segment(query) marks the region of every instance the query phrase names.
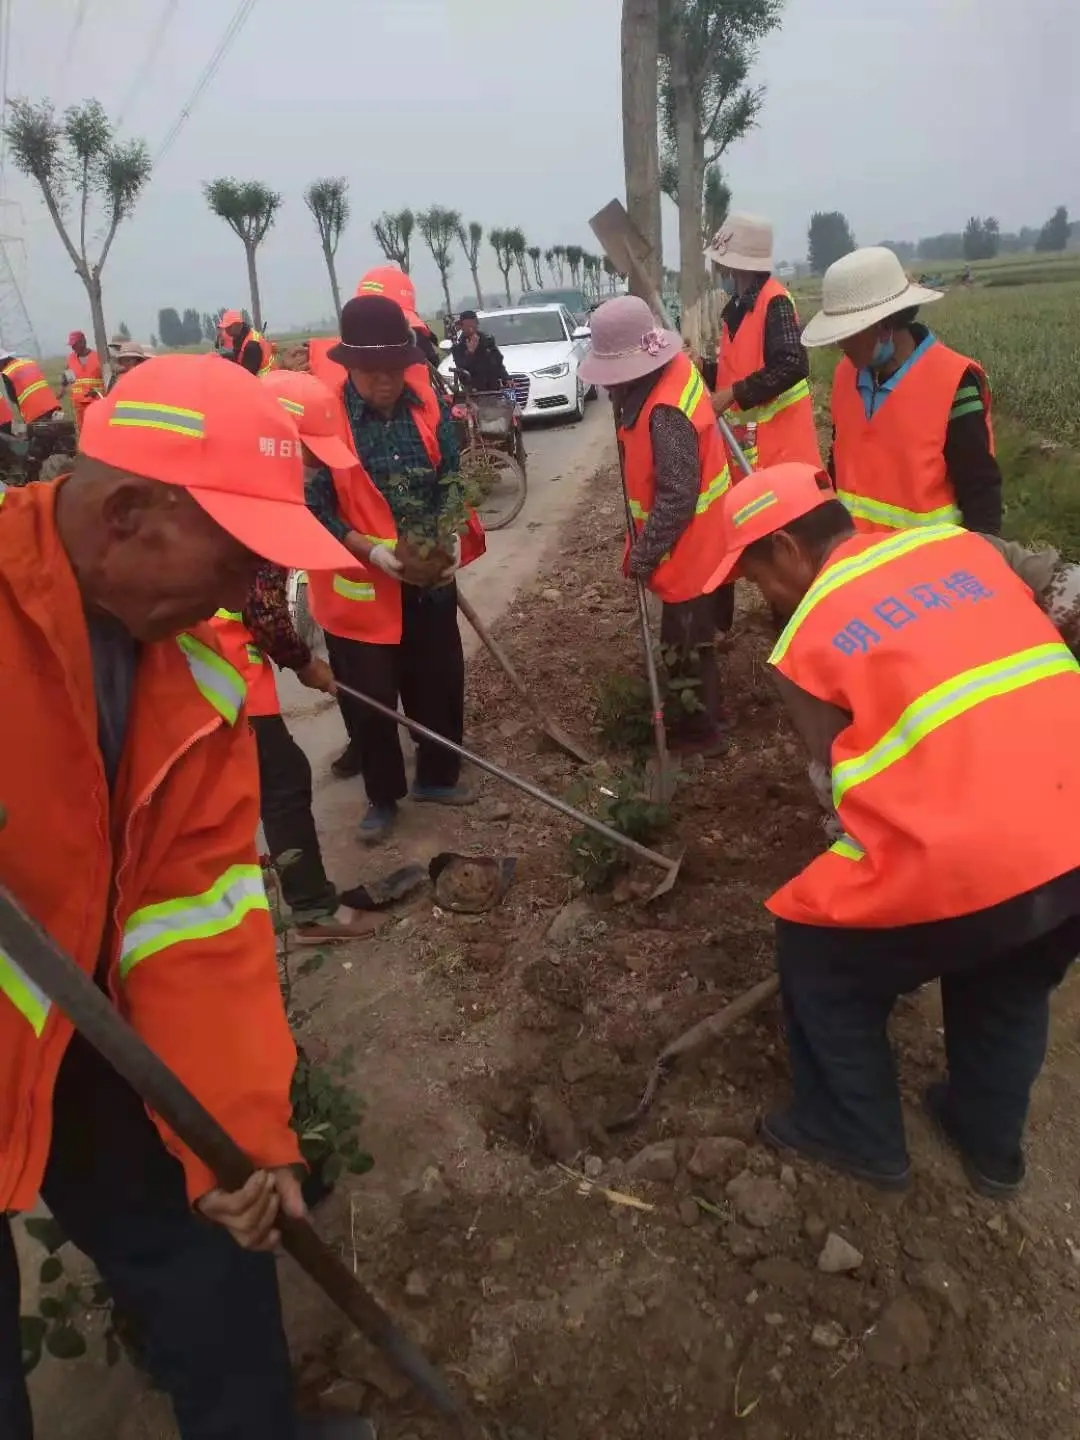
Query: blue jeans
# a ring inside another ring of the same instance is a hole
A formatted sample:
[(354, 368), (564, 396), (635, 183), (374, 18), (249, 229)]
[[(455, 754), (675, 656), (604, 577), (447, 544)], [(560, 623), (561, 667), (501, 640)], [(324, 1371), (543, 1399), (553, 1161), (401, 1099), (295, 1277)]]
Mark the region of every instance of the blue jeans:
[(807, 1137), (850, 1159), (874, 1167), (903, 1169), (907, 1154), (894, 1055), (887, 1036), (887, 1022), (898, 996), (940, 978), (943, 1005), (949, 1117), (972, 1159), (1014, 1167), (1019, 1161), (1031, 1090), (1045, 1059), (1049, 1022), (1049, 998), (1080, 951), (1080, 915), (1059, 918), (1049, 933), (1018, 941), (1006, 906), (974, 917), (886, 931), (827, 929), (778, 920), (775, 941), (794, 1090), (787, 1114)]
[[(273, 1257), (241, 1250), (222, 1229), (201, 1221), (188, 1206), (180, 1164), (167, 1152), (136, 1094), (76, 1036), (64, 1057), (54, 1095), (54, 1131), (42, 1196), (69, 1239), (95, 1262), (114, 1297), (145, 1336), (148, 1366), (155, 1381), (171, 1398), (182, 1440), (294, 1440), (294, 1395)], [(22, 1375), (18, 1337), (19, 1278), (8, 1218), (0, 1216), (0, 1440), (31, 1440), (33, 1429)]]

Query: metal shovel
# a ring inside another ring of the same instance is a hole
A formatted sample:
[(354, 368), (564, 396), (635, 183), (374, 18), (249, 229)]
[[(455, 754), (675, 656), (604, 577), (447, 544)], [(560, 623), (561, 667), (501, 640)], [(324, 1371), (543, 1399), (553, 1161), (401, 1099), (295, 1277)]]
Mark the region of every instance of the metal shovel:
[[(22, 909), (6, 889), (0, 885), (0, 949), (16, 963), (36, 989), (56, 1004), (84, 1037), (213, 1172), (226, 1190), (240, 1189), (257, 1167), (206, 1109), (125, 1020), (93, 982)], [(284, 1248), (371, 1343), (376, 1344), (441, 1414), (461, 1420), (468, 1416), (443, 1377), (324, 1242), (306, 1219), (294, 1219), (279, 1213), (277, 1223)]]
[(594, 758), (563, 729), (547, 712), (522, 678), (511, 660), (484, 624), (472, 604), (461, 592), (459, 587), (457, 595), (458, 607), (485, 647), (490, 653), (534, 714), (545, 734), (560, 748), (576, 760), (585, 765), (591, 764)]
[(407, 729), (413, 734), (440, 746), (484, 772), (491, 775), (590, 830), (637, 857), (664, 871), (664, 877), (646, 899), (653, 900), (672, 890), (682, 862), (682, 854), (672, 858), (643, 845), (529, 781), (474, 753), (362, 692), (339, 682), (336, 689), (341, 693), (350, 696), (382, 716)]

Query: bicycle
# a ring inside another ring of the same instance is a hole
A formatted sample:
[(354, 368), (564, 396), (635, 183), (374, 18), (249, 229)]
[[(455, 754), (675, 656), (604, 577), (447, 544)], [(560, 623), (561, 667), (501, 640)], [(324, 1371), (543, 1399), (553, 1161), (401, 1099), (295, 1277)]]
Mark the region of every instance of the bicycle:
[(473, 392), (460, 387), (455, 395), (452, 413), (458, 425), (461, 442), (461, 473), (478, 491), (476, 510), (486, 532), (505, 528), (519, 515), (527, 499), (527, 476), (520, 414), (513, 391)]

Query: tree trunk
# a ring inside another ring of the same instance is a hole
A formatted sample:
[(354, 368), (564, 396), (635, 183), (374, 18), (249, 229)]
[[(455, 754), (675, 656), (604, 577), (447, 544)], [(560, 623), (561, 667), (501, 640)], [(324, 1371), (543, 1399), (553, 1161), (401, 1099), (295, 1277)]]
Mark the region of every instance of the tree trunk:
[(511, 289), (510, 282), (510, 266), (503, 273), (505, 291), (506, 303), (508, 307), (512, 305)]
[(479, 274), (478, 262), (471, 262), (470, 267), (475, 290), (478, 308), (483, 310), (484, 304), (483, 294)]
[(108, 348), (108, 334), (104, 317), (102, 291), (100, 277), (91, 271), (88, 275), (81, 276), (87, 292), (93, 333), (94, 347), (100, 361), (106, 382), (111, 378), (112, 371)]
[(701, 335), (696, 306), (704, 291), (704, 264), (701, 239), (703, 219), (704, 141), (699, 132), (695, 94), (692, 87), (683, 31), (676, 25), (672, 38), (670, 64), (675, 106), (680, 252), (680, 301), (684, 338), (689, 339), (694, 353), (700, 353)]
[(652, 253), (645, 267), (654, 289), (660, 290), (662, 275), (661, 199), (659, 177), (658, 108), (659, 0), (622, 0), (622, 121), (627, 210), (630, 219), (644, 237)]
[(246, 244), (245, 248), (247, 264), (250, 296), (252, 321), (253, 328), (262, 331), (262, 320), (261, 303), (256, 264), (256, 246)]
[(336, 265), (334, 256), (328, 247), (324, 247), (324, 256), (327, 268), (335, 311), (339, 323), (342, 308), (338, 278), (336, 272)]
[(450, 294), (448, 280), (448, 276), (449, 272), (448, 268), (440, 267), (440, 276), (444, 295), (445, 305), (445, 314), (453, 314), (453, 309)]

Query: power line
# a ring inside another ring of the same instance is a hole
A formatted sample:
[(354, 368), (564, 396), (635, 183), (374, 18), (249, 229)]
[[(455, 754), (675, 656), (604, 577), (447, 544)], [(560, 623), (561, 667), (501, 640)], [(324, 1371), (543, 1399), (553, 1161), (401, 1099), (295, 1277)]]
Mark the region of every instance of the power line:
[(214, 79), (226, 55), (255, 7), (257, 0), (241, 0), (223, 36), (182, 109), (165, 136), (154, 158), (155, 168), (171, 148), (199, 100)]
[(8, 88), (10, 65), (10, 48), (12, 0), (0, 0), (0, 120), (3, 128), (0, 128), (0, 199), (5, 193), (6, 185), (7, 136), (6, 132)]
[(74, 55), (76, 45), (87, 14), (88, 0), (78, 0), (75, 17), (66, 43), (57, 78), (55, 90), (59, 92), (62, 82), (66, 76), (67, 69)]
[(166, 5), (151, 36), (146, 53), (121, 103), (117, 116), (117, 124), (121, 125), (142, 88), (160, 53), (169, 25), (178, 5), (178, 0), (166, 0)]
[[(7, 240), (13, 237), (0, 235), (0, 339), (5, 347), (17, 353), (31, 354), (40, 359), (41, 351), (8, 251)], [(0, 0), (0, 115), (5, 123), (10, 73), (11, 19), (14, 0)], [(0, 130), (0, 208), (14, 203), (5, 201), (6, 136)]]

